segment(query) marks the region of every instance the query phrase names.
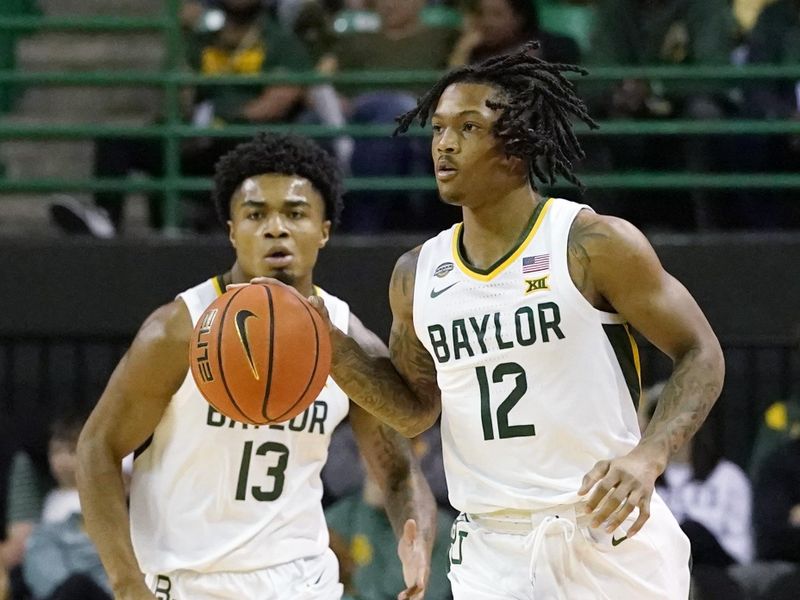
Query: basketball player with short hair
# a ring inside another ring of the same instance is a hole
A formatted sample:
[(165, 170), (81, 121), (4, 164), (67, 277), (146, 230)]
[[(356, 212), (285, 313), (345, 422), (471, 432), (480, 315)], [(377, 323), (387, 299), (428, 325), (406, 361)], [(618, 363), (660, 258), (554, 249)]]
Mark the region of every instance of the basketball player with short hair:
[[(450, 577), (455, 600), (687, 598), (689, 586), (690, 543), (653, 489), (670, 456), (696, 432), (720, 393), (724, 368), (721, 348), (707, 320), (688, 291), (664, 270), (646, 238), (631, 224), (568, 201), (538, 195), (536, 179), (552, 184), (557, 174), (577, 184), (571, 165), (584, 155), (570, 126), (573, 116), (595, 127), (564, 73), (581, 71), (573, 66), (546, 63), (527, 54), (529, 49), (449, 72), (421, 99), (417, 108), (399, 119), (401, 133), (415, 120), (433, 127), (432, 151), (439, 193), (445, 202), (462, 206), (463, 221), (399, 258), (389, 287), (393, 319), (390, 341), (391, 362), (370, 357), (347, 334), (332, 327), (334, 380), (353, 400), (409, 437), (429, 428), (441, 414), (444, 460), (451, 502), (461, 513), (452, 533)], [(635, 406), (641, 392), (638, 355), (630, 330), (634, 328), (674, 360), (674, 368), (648, 429), (640, 437)], [(312, 300), (323, 315), (321, 301)]]
[[(237, 258), (231, 270), (186, 291), (150, 315), (116, 369), (81, 435), (79, 446), (79, 488), (88, 531), (95, 542), (118, 600), (150, 599), (197, 600), (227, 598), (270, 600), (333, 600), (342, 597), (337, 560), (328, 547), (328, 535), (321, 504), (323, 490), (320, 475), (334, 428), (348, 415), (370, 472), (387, 494), (386, 511), (400, 540), (398, 550), (407, 587), (399, 598), (423, 598), (435, 530), (436, 504), (405, 439), (356, 405), (330, 380), (311, 407), (287, 423), (256, 427), (232, 421), (213, 409), (201, 396), (189, 373), (188, 352), (194, 324), (209, 304), (231, 284), (244, 283), (257, 276), (272, 276), (325, 304), (335, 325), (348, 333), (371, 356), (388, 356), (388, 349), (350, 312), (347, 304), (313, 285), (313, 272), (319, 250), (325, 246), (343, 205), (341, 176), (333, 159), (316, 144), (297, 137), (263, 134), (225, 154), (216, 167), (215, 198), (220, 219), (226, 224)], [(136, 450), (128, 514), (119, 466), (122, 457)]]

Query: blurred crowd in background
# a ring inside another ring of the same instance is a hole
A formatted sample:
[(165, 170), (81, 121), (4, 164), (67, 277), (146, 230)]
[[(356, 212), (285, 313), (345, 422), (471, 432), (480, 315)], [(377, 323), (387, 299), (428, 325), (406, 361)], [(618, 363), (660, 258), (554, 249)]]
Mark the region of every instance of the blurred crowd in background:
[[(181, 13), (185, 69), (211, 76), (314, 71), (325, 74), (358, 70), (426, 71), (473, 63), (523, 47), (530, 40), (540, 41), (536, 54), (546, 60), (586, 66), (693, 65), (800, 64), (800, 0), (475, 0), (428, 2), (422, 0), (184, 0)], [(764, 414), (749, 465), (737, 465), (721, 456), (718, 423), (713, 415), (689, 447), (674, 457), (658, 487), (692, 542), (696, 599), (775, 599), (800, 597), (800, 395), (772, 403)], [(68, 414), (54, 420), (48, 444), (14, 447), (0, 430), (0, 599), (71, 600), (109, 597), (108, 585), (96, 553), (83, 529), (74, 478), (75, 444), (83, 415)], [(349, 124), (391, 126), (397, 115), (410, 109), (426, 86), (312, 85), (198, 86), (183, 93), (183, 120), (199, 127), (223, 127), (234, 124), (321, 124), (336, 128)], [(577, 82), (596, 120), (800, 119), (800, 82), (760, 79), (742, 83), (711, 79), (675, 81), (638, 79)], [(402, 580), (394, 538), (375, 485), (359, 469), (353, 437), (346, 423), (336, 434), (323, 477), (331, 538), (351, 600), (381, 600), (395, 597)], [(724, 135), (720, 136), (583, 136), (587, 157), (579, 172), (661, 171), (679, 173), (791, 173), (800, 171), (800, 136)], [(800, 193), (790, 190), (613, 191), (565, 189), (563, 195), (628, 219), (648, 231), (768, 230), (800, 228)], [(434, 191), (404, 192), (348, 192), (342, 230), (353, 233), (442, 229), (458, 219), (458, 211), (439, 202)], [(323, 140), (348, 175), (376, 177), (431, 176), (427, 137), (354, 137), (344, 134)], [(63, 195), (51, 207), (52, 218), (66, 232), (107, 238), (126, 233), (124, 194), (103, 192), (88, 201)], [(449, 598), (446, 555), (453, 515), (447, 499), (438, 429), (434, 428), (413, 442), (441, 508), (429, 600)], [(104, 178), (163, 174), (164, 156), (160, 140), (102, 137), (95, 141), (93, 175)], [(220, 155), (240, 140), (214, 136), (182, 140), (180, 163), (183, 175), (208, 177)], [(206, 193), (186, 194), (186, 230), (202, 233), (220, 230)], [(658, 386), (648, 391), (639, 408), (643, 427), (652, 413)], [(163, 226), (159, 196), (151, 196), (150, 225), (156, 231)]]
[[(741, 466), (721, 456), (720, 412), (714, 412), (692, 441), (674, 456), (656, 486), (692, 543), (694, 600), (795, 600), (800, 590), (800, 399), (797, 395), (771, 404), (763, 414), (749, 464)], [(0, 436), (0, 523), (5, 522), (5, 538), (0, 544), (0, 600), (107, 600), (111, 597), (105, 573), (90, 539), (84, 531), (75, 479), (77, 438), (85, 418), (83, 411), (68, 411), (53, 418), (47, 448), (11, 448), (2, 443), (8, 436)], [(347, 421), (336, 430), (322, 474), (325, 510), (333, 549), (339, 558), (342, 580), (350, 600), (387, 600), (394, 599), (403, 582), (394, 533), (384, 510), (380, 489), (364, 470), (352, 431)], [(433, 600), (450, 599), (447, 575), (451, 526), (456, 515), (448, 500), (439, 429), (438, 424), (411, 442), (439, 506), (438, 531), (427, 598)], [(641, 429), (647, 427), (664, 382), (645, 390), (638, 409)], [(130, 474), (132, 456), (123, 461), (123, 472)]]
[[(531, 39), (541, 42), (536, 54), (545, 60), (586, 66), (689, 65), (800, 64), (800, 1), (788, 0), (474, 0), (431, 2), (416, 0), (185, 0), (181, 13), (185, 68), (208, 76), (306, 71), (328, 74), (358, 70), (439, 70), (518, 50)], [(410, 109), (425, 86), (327, 85), (212, 85), (183, 90), (183, 118), (200, 127), (223, 127), (227, 124), (319, 124), (337, 127), (347, 124), (391, 126), (398, 115)], [(627, 79), (576, 83), (596, 119), (654, 120), (795, 119), (800, 115), (800, 82), (760, 79), (745, 83), (710, 79), (682, 80)], [(583, 136), (587, 157), (578, 172), (769, 173), (796, 172), (800, 166), (800, 141), (796, 135), (726, 135), (710, 136)], [(598, 210), (625, 217), (646, 230), (789, 229), (800, 227), (796, 190), (735, 190), (620, 191), (588, 188), (584, 191), (569, 189), (555, 191), (589, 203)], [(439, 203), (433, 191), (401, 192), (350, 192), (341, 230), (358, 233), (442, 229), (457, 220), (458, 212)], [(326, 141), (348, 175), (380, 177), (430, 176), (432, 171), (427, 138), (350, 137), (343, 135)], [(159, 139), (102, 138), (96, 142), (94, 176), (119, 177), (136, 172), (156, 176), (163, 174), (164, 155)], [(91, 205), (63, 197), (53, 208), (53, 217), (65, 230), (109, 237), (125, 231), (123, 193), (98, 193)], [(238, 140), (223, 137), (185, 138), (181, 151), (181, 171), (187, 176), (209, 176), (218, 157)], [(205, 194), (190, 197), (188, 230), (218, 231)], [(152, 195), (149, 224), (158, 230), (162, 225), (158, 195)]]

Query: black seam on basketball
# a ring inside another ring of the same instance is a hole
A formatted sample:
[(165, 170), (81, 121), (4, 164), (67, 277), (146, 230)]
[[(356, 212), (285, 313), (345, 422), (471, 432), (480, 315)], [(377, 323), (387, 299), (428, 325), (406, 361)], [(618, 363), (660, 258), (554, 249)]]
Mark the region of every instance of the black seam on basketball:
[(317, 367), (319, 362), (319, 333), (316, 322), (309, 308), (305, 302), (301, 302), (302, 306), (306, 309), (309, 314), (315, 333), (314, 337), (316, 346), (314, 354), (315, 362), (306, 386), (300, 396), (292, 406), (287, 409), (283, 414), (277, 417), (277, 419), (281, 419), (282, 417), (290, 412), (301, 402), (310, 386), (316, 374)]
[(274, 355), (274, 314), (272, 294), (269, 286), (263, 286), (267, 294), (269, 315), (269, 348), (268, 355), (267, 374), (265, 386), (264, 399), (262, 405), (262, 415), (267, 421), (271, 421), (268, 415), (268, 400), (271, 388), (272, 375)]
[(218, 333), (218, 347), (217, 345), (218, 367), (224, 388), (232, 404), (237, 410), (248, 422), (252, 423), (252, 419), (239, 407), (228, 387), (222, 363), (222, 352), (223, 348), (222, 341), (223, 330), (225, 322), (225, 317), (228, 310), (237, 295), (242, 292), (245, 288), (241, 288), (234, 293), (230, 300), (226, 305), (220, 318), (220, 323)]

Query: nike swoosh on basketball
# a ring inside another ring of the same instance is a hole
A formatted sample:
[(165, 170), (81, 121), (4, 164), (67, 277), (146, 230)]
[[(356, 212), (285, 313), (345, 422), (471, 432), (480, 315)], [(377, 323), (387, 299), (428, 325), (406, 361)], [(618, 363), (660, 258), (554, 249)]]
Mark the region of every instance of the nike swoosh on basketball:
[(624, 536), (618, 539), (612, 536), (612, 546), (615, 547), (617, 546), (627, 539), (627, 535)]
[(446, 287), (439, 290), (432, 289), (430, 293), (430, 298), (435, 298), (442, 294), (451, 288), (459, 283), (460, 282), (454, 282), (454, 283)]
[(245, 309), (237, 312), (235, 316), (235, 322), (237, 333), (254, 377), (257, 381), (260, 379), (252, 356), (247, 334), (246, 321), (249, 317), (259, 318), (249, 310)]

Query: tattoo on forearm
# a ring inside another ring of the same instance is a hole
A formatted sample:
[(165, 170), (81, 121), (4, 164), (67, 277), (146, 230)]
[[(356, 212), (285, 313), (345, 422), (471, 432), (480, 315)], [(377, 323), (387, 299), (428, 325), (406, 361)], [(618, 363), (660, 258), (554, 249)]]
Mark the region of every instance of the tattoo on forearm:
[(372, 458), (384, 478), (383, 487), (386, 492), (385, 505), (386, 511), (394, 529), (399, 535), (406, 519), (414, 517), (413, 510), (412, 463), (409, 444), (394, 431), (385, 425), (380, 425), (376, 433), (372, 447)]
[(416, 398), (394, 368), (390, 360), (384, 357), (369, 357), (356, 342), (351, 341), (336, 354), (333, 367), (334, 378), (337, 384), (353, 401), (378, 418), (401, 430), (405, 429), (411, 420), (409, 415), (417, 404)]
[[(417, 430), (420, 417), (430, 415), (431, 402), (438, 402), (435, 367), (430, 356), (417, 338), (410, 319), (396, 319), (391, 333), (389, 347), (392, 358), (368, 356), (362, 347), (351, 339), (345, 340), (334, 354), (333, 374), (337, 383), (352, 400), (374, 415), (402, 432)], [(394, 301), (410, 307), (414, 288), (414, 274), (416, 266), (416, 257), (410, 252), (399, 262), (392, 277), (391, 291)]]
[(435, 503), (423, 476), (412, 454), (411, 443), (385, 424), (379, 424), (370, 435), (367, 448), (362, 448), (367, 458), (368, 467), (385, 492), (385, 509), (396, 535), (400, 538), (406, 520), (412, 518), (416, 520), (424, 537), (432, 544), (435, 527)]
[(672, 454), (679, 450), (687, 440), (693, 436), (707, 417), (720, 392), (719, 375), (719, 367), (701, 359), (699, 349), (693, 349), (686, 353), (678, 362), (657, 403), (656, 409), (642, 441), (660, 441), (664, 446), (665, 454)]

